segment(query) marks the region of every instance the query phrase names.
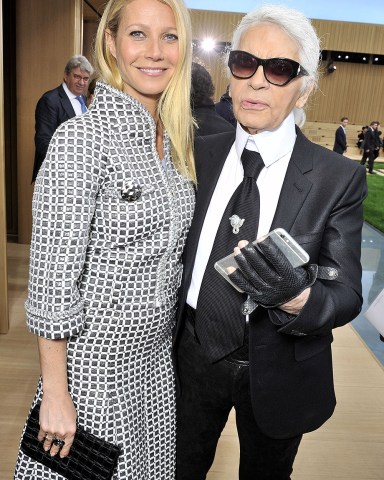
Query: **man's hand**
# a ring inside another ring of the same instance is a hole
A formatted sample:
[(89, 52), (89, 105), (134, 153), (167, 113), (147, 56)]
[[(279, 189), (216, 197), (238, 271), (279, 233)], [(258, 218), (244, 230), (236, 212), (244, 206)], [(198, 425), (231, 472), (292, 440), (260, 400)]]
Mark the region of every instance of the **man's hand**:
[[(286, 257), (272, 240), (268, 237), (255, 245), (242, 241), (235, 249), (235, 258), (239, 268), (228, 272), (230, 280), (245, 292), (257, 303), (266, 308), (275, 308), (284, 305), (283, 310), (291, 310), (291, 312), (298, 312), (309, 296), (309, 287), (316, 281), (318, 265), (311, 265), (294, 268)], [(308, 291), (299, 300), (292, 301), (308, 288)]]
[(279, 306), (278, 308), (288, 314), (293, 315), (297, 315), (299, 314), (306, 303), (308, 299), (310, 294), (311, 289), (310, 287), (306, 289), (296, 297), (288, 302)]

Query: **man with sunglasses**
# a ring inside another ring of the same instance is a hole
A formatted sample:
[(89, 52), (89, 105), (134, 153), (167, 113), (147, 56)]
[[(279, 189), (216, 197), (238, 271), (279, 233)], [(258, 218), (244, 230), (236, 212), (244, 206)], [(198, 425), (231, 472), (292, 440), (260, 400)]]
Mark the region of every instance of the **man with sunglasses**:
[[(240, 447), (239, 480), (289, 480), (295, 457), (303, 434), (318, 428), (332, 415), (336, 403), (333, 383), (331, 346), (333, 329), (349, 323), (359, 312), (362, 306), (360, 251), (363, 219), (362, 202), (366, 195), (365, 171), (361, 166), (307, 140), (299, 129), (305, 120), (304, 107), (317, 82), (320, 46), (318, 38), (308, 19), (301, 13), (282, 6), (263, 6), (245, 16), (234, 33), (228, 64), (230, 72), (230, 89), (237, 126), (237, 131), (196, 139), (195, 153), (198, 182), (195, 213), (184, 253), (184, 267), (175, 340), (179, 392), (177, 409), (177, 480), (204, 480), (212, 464), (217, 443), (231, 410), (235, 408)], [(309, 253), (309, 264), (293, 268), (267, 238), (256, 246), (247, 243), (279, 227), (285, 229)], [(226, 272), (248, 295), (239, 292), (214, 270), (213, 264), (232, 252), (236, 244), (240, 247), (235, 250), (241, 270)], [(256, 180), (248, 172), (250, 158), (262, 168)], [(255, 232), (244, 234), (255, 219)], [(249, 191), (250, 204), (242, 193)], [(232, 203), (232, 194), (239, 197)]]
[(37, 174), (46, 155), (50, 141), (56, 129), (65, 121), (77, 115), (80, 115), (87, 110), (85, 93), (86, 93), (89, 80), (94, 71), (89, 61), (83, 55), (75, 55), (69, 59), (65, 67), (62, 84), (55, 88), (43, 94), (37, 104), (35, 112), (35, 157), (32, 178), (32, 182), (36, 181)]

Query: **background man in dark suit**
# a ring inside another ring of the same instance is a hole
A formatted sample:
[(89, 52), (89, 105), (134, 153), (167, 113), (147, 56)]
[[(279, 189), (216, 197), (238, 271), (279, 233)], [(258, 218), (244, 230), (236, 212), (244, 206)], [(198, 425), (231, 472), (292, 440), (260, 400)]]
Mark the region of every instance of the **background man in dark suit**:
[(373, 174), (374, 159), (378, 156), (380, 145), (380, 141), (378, 133), (379, 121), (372, 121), (369, 127), (365, 133), (364, 140), (364, 152), (360, 164), (364, 166), (368, 159), (368, 173)]
[(217, 113), (234, 126), (236, 127), (237, 122), (235, 117), (234, 117), (232, 104), (232, 100), (230, 96), (229, 89), (229, 84), (224, 92), (219, 101), (215, 103), (215, 108)]
[(213, 83), (210, 73), (201, 65), (193, 61), (192, 68), (191, 103), (194, 118), (197, 123), (196, 135), (202, 136), (225, 132), (226, 131), (234, 131), (234, 126), (217, 113), (213, 99), (215, 89)]
[(346, 117), (342, 117), (340, 126), (336, 129), (335, 136), (335, 140), (333, 150), (334, 151), (340, 154), (346, 153), (347, 149), (346, 128), (346, 127), (348, 123), (348, 118)]
[(93, 68), (90, 63), (84, 56), (76, 55), (71, 58), (65, 66), (63, 82), (60, 86), (43, 94), (37, 104), (35, 112), (35, 155), (32, 180), (34, 182), (48, 149), (49, 143), (55, 131), (60, 124), (76, 115), (80, 115), (86, 111), (86, 99), (85, 95), (90, 77), (93, 73)]
[[(316, 85), (318, 76), (319, 40), (308, 19), (299, 12), (282, 6), (263, 6), (244, 17), (234, 34), (228, 60), (231, 73), (230, 86), (234, 112), (238, 122), (237, 131), (197, 138), (195, 152), (198, 183), (195, 214), (184, 252), (184, 267), (175, 345), (180, 393), (177, 408), (177, 480), (204, 480), (213, 460), (217, 443), (230, 411), (234, 406), (240, 445), (239, 479), (244, 480), (288, 480), (302, 435), (318, 428), (332, 415), (335, 405), (331, 351), (332, 329), (349, 323), (359, 312), (362, 304), (360, 250), (363, 219), (362, 202), (366, 195), (365, 171), (362, 167), (306, 139), (298, 127), (303, 124), (305, 103)], [(224, 255), (215, 255), (228, 235), (226, 255), (243, 239), (253, 241), (277, 227), (285, 228), (309, 254), (309, 265), (293, 268), (267, 239), (256, 248), (242, 241), (236, 251), (243, 273), (243, 286), (250, 296), (246, 305), (247, 295), (239, 293), (214, 270), (213, 264)], [(249, 206), (246, 197), (230, 212), (231, 193), (244, 192), (244, 186), (255, 199)], [(257, 181), (248, 174), (249, 158), (263, 167)], [(244, 237), (243, 230), (258, 217), (255, 232)], [(259, 305), (255, 310), (244, 308), (250, 300)], [(241, 221), (232, 223), (235, 213)]]

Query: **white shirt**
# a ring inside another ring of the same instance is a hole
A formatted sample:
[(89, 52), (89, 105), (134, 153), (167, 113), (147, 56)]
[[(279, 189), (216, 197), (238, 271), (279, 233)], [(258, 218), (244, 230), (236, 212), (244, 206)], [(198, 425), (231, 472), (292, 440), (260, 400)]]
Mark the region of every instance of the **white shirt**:
[(78, 99), (77, 101), (76, 95), (71, 92), (67, 86), (65, 82), (63, 82), (62, 85), (69, 99), (70, 100), (76, 114), (76, 116), (78, 115), (82, 115), (81, 105), (79, 101)]
[[(276, 130), (262, 132), (255, 135), (250, 135), (237, 123), (236, 138), (225, 162), (209, 205), (200, 236), (191, 282), (187, 298), (187, 302), (191, 307), (196, 308), (200, 287), (218, 228), (227, 205), (236, 188), (242, 181), (244, 172), (241, 161), (241, 155), (245, 147), (250, 150), (258, 151), (262, 157), (265, 166), (262, 170), (257, 180), (260, 197), (260, 214), (257, 238), (267, 234), (270, 230), (277, 206), (283, 182), (296, 139), (294, 116), (292, 112)], [(239, 235), (239, 241), (243, 239)], [(244, 239), (252, 241), (256, 239)]]

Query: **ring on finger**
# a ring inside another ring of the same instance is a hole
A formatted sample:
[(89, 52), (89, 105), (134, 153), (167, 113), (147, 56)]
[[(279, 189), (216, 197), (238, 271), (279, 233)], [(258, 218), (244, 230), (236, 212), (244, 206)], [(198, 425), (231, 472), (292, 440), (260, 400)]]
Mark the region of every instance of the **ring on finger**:
[(56, 437), (57, 438), (54, 438), (52, 443), (54, 443), (52, 444), (58, 447), (61, 448), (65, 445), (65, 441), (62, 439)]
[(45, 439), (46, 441), (51, 442), (54, 440), (54, 436), (50, 436), (47, 434), (46, 433)]

